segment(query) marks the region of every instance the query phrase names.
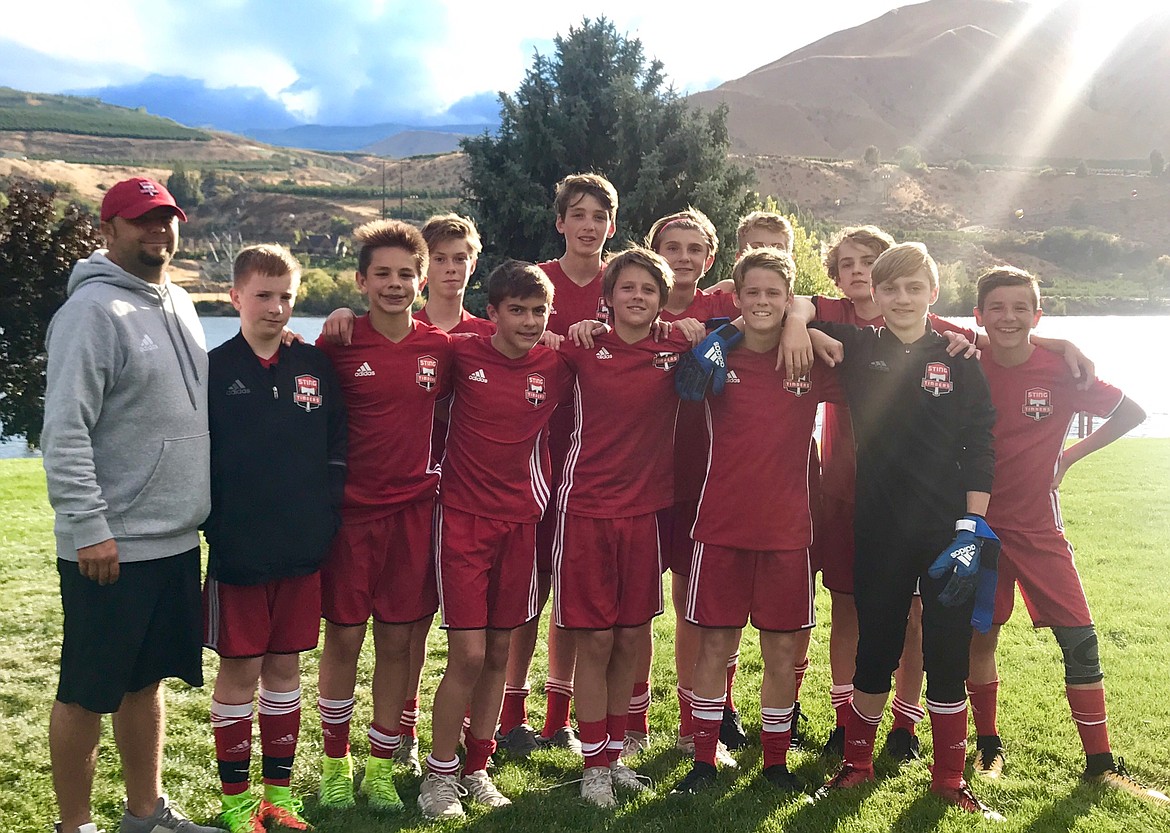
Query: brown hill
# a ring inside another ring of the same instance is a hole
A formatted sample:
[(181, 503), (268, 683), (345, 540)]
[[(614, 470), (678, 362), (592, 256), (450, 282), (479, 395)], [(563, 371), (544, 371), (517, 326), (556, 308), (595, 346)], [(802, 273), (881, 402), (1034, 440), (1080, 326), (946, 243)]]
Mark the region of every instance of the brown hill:
[(703, 107), (728, 104), (730, 131), (736, 150), (743, 153), (858, 158), (871, 143), (890, 156), (900, 145), (914, 145), (933, 161), (966, 157), (1140, 159), (1170, 139), (1170, 97), (1156, 93), (1170, 69), (1170, 12), (1164, 9), (1143, 20), (1125, 21), (1131, 28), (1110, 54), (1096, 56), (1101, 64), (1090, 74), (1094, 45), (1107, 52), (1109, 38), (1085, 39), (1074, 3), (1062, 4), (1037, 23), (1025, 4), (1003, 0), (934, 0), (899, 8), (867, 23), (826, 37), (717, 88), (689, 97)]

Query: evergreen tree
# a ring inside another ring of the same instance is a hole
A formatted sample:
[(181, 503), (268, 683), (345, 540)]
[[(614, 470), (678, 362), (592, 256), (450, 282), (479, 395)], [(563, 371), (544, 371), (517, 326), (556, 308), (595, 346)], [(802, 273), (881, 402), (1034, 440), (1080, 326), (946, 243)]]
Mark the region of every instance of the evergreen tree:
[[(612, 246), (641, 240), (656, 218), (692, 205), (709, 215), (723, 240), (733, 240), (738, 217), (747, 212), (754, 198), (748, 190), (753, 174), (729, 162), (726, 107), (705, 113), (688, 105), (665, 81), (661, 62), (646, 60), (640, 40), (619, 34), (610, 20), (587, 20), (556, 39), (553, 56), (538, 55), (515, 94), (500, 93), (501, 125), (495, 137), (486, 134), (463, 141), (470, 168), (464, 182), (467, 201), (485, 242), (483, 275), (504, 256), (533, 260), (554, 258), (563, 253), (563, 241), (555, 232), (552, 204), (556, 182), (572, 172), (598, 172), (614, 182), (619, 194), (618, 231)], [(723, 247), (711, 278), (726, 272), (735, 246)]]
[(201, 188), (201, 178), (198, 172), (188, 172), (182, 163), (177, 163), (166, 183), (166, 187), (180, 207), (187, 211), (197, 207), (203, 200), (203, 192)]
[(0, 439), (23, 435), (31, 447), (38, 444), (43, 420), (46, 356), (43, 343), (50, 318), (64, 300), (66, 283), (74, 262), (102, 244), (92, 217), (75, 204), (70, 204), (59, 219), (54, 212), (53, 190), (43, 190), (30, 183), (18, 181), (9, 188), (6, 205), (0, 212), (0, 424)]

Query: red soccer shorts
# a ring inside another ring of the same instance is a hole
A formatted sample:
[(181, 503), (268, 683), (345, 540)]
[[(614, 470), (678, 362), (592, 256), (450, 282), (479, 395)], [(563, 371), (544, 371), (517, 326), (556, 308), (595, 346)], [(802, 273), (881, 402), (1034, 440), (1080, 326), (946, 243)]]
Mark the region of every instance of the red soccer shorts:
[(379, 622), (391, 624), (407, 624), (432, 616), (438, 607), (432, 544), (434, 516), (434, 501), (428, 499), (405, 506), (391, 515), (361, 523), (343, 522), (322, 569), (322, 605), (324, 618), (333, 623), (349, 626), (363, 624), (372, 616)]
[(215, 651), (223, 658), (246, 658), (259, 657), (269, 653), (280, 654), (299, 653), (314, 649), (318, 643), (321, 614), (321, 573), (315, 572), (308, 575), (274, 580), (258, 585), (229, 585), (209, 577), (203, 589), (204, 646)]
[(790, 632), (810, 628), (815, 624), (813, 575), (807, 550), (754, 551), (715, 546), (696, 541), (688, 589), (686, 620), (703, 627), (744, 628), (749, 620), (757, 629), (765, 631)]
[(1075, 563), (1072, 548), (1060, 530), (1051, 529), (1038, 532), (1021, 532), (1010, 530), (996, 530), (1002, 546), (998, 569), (998, 580), (993, 621), (998, 624), (1008, 622), (1014, 606), (1014, 590), (1017, 583), (1033, 623), (1036, 628), (1059, 626), (1074, 627), (1092, 625), (1092, 618)]
[(538, 615), (538, 601), (535, 545), (536, 525), (490, 519), (440, 505), (437, 511), (437, 568), (442, 627), (462, 630), (495, 629), (511, 629), (524, 624)]
[(672, 573), (681, 576), (689, 576), (694, 545), (691, 534), (697, 516), (698, 499), (677, 501), (672, 508), (672, 523), (670, 535), (670, 547), (667, 553), (668, 566)]
[(561, 513), (553, 555), (554, 623), (562, 628), (604, 630), (616, 627), (636, 627), (646, 623), (663, 612), (661, 553), (657, 513), (614, 519), (600, 519)]
[(854, 537), (853, 532), (854, 504), (827, 494), (821, 494), (821, 510), (814, 514), (814, 541), (812, 547), (820, 567), (824, 586), (831, 591), (853, 595), (854, 589)]

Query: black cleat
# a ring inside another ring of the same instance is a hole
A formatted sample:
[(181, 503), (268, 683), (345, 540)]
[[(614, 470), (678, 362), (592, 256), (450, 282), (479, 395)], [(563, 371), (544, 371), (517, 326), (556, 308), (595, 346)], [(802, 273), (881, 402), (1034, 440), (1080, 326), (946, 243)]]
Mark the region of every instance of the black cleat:
[(804, 785), (798, 777), (789, 771), (786, 765), (778, 764), (764, 768), (761, 773), (763, 779), (773, 786), (781, 790), (799, 795), (811, 803), (811, 797), (805, 792)]
[(918, 737), (905, 728), (897, 728), (889, 732), (885, 744), (884, 751), (887, 756), (899, 764), (911, 762), (920, 759), (920, 743)]
[(977, 736), (975, 753), (972, 765), (973, 773), (983, 778), (998, 779), (1002, 774), (1005, 764), (1005, 750), (998, 735)]
[(701, 762), (695, 762), (690, 771), (671, 791), (671, 795), (678, 795), (698, 793), (714, 786), (717, 773), (716, 769), (713, 765)]
[(843, 726), (836, 726), (824, 745), (822, 752), (823, 756), (830, 756), (839, 758), (843, 758), (844, 754), (845, 736), (845, 730)]
[(738, 750), (746, 747), (748, 740), (738, 711), (731, 708), (725, 707), (723, 713), (719, 737), (728, 750)]
[(808, 720), (802, 713), (799, 700), (794, 702), (794, 704), (791, 728), (791, 748), (804, 749), (807, 740), (805, 731)]

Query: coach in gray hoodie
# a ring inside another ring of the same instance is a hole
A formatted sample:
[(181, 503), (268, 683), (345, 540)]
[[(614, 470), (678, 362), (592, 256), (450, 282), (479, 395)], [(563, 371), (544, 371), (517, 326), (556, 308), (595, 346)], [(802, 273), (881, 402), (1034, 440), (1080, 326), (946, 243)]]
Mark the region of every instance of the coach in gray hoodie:
[(166, 272), (177, 246), (179, 221), (187, 219), (163, 185), (138, 177), (112, 186), (102, 202), (101, 229), (109, 247), (77, 263), (68, 282), (68, 299), (50, 323), (43, 449), (50, 501), (53, 505), (64, 622), (60, 681), (50, 723), (51, 759), (63, 833), (97, 833), (89, 805), (103, 712), (114, 714), (114, 735), (122, 760), (127, 799), (119, 833), (215, 833), (184, 818), (161, 793), (161, 756), (164, 718), (160, 680), (175, 677), (202, 686), (200, 568), (198, 526), (209, 511), (209, 442), (206, 400), (207, 358), (202, 328), (187, 293), (170, 282)]

